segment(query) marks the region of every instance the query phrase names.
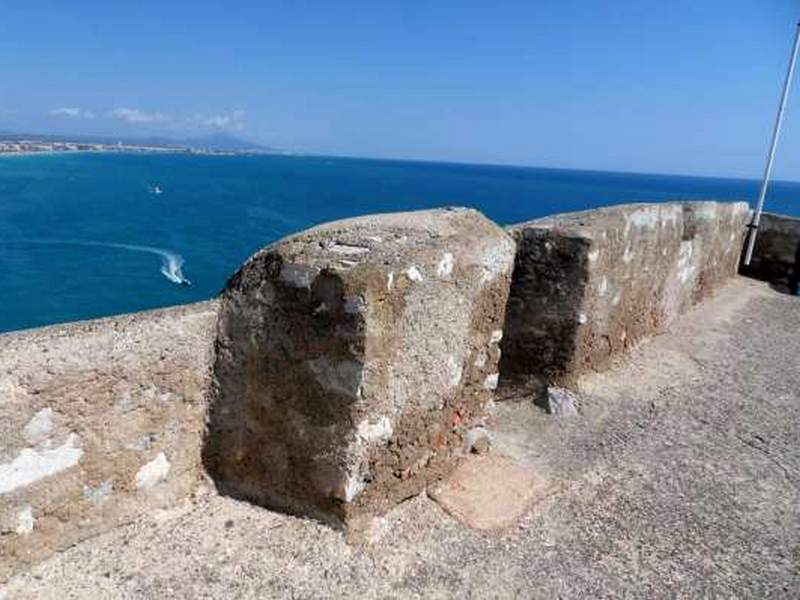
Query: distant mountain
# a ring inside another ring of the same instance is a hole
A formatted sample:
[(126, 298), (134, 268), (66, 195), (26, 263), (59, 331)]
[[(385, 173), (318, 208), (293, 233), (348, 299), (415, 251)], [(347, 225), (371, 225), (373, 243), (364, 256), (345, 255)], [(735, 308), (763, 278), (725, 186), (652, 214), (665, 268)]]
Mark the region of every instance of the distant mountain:
[(104, 144), (115, 144), (119, 142), (129, 145), (155, 146), (177, 148), (188, 148), (200, 150), (264, 153), (273, 153), (280, 152), (280, 150), (255, 143), (224, 133), (216, 133), (203, 136), (182, 139), (159, 136), (132, 138), (105, 136), (45, 134), (35, 134), (0, 131), (0, 141), (25, 139), (26, 140), (44, 142), (72, 142)]
[(121, 140), (125, 143), (172, 147), (185, 147), (202, 150), (266, 153), (280, 152), (279, 150), (248, 141), (225, 133), (215, 133), (210, 135), (187, 138), (173, 138), (152, 136), (150, 137)]
[(193, 148), (202, 148), (212, 150), (224, 151), (225, 150), (247, 152), (276, 152), (276, 149), (260, 145), (256, 143), (241, 139), (225, 133), (216, 133), (208, 135), (181, 140), (181, 143)]

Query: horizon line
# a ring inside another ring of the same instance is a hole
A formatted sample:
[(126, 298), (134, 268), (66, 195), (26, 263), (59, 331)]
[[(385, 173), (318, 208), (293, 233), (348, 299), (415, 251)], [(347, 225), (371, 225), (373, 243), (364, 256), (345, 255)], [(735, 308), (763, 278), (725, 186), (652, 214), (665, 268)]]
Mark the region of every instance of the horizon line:
[[(23, 140), (25, 135), (64, 138), (65, 142), (71, 136), (123, 141), (146, 140), (150, 138), (163, 138), (178, 142), (218, 135), (223, 135), (239, 141), (260, 146), (266, 151), (261, 155), (273, 155), (303, 157), (319, 157), (358, 160), (439, 164), (504, 168), (533, 169), (595, 173), (610, 173), (614, 174), (665, 177), (676, 177), (692, 179), (723, 179), (759, 183), (763, 179), (753, 176), (706, 174), (698, 174), (652, 171), (653, 172), (621, 169), (602, 169), (587, 167), (572, 167), (511, 163), (405, 157), (401, 156), (376, 156), (298, 151), (271, 146), (247, 136), (243, 136), (226, 131), (191, 134), (179, 138), (169, 134), (150, 134), (137, 136), (105, 134), (88, 134), (84, 133), (67, 135), (60, 133), (38, 133), (32, 132), (22, 133), (9, 130), (0, 130), (0, 135), (19, 136)], [(770, 183), (800, 184), (800, 180), (772, 178)], [(247, 150), (239, 152), (246, 154)]]

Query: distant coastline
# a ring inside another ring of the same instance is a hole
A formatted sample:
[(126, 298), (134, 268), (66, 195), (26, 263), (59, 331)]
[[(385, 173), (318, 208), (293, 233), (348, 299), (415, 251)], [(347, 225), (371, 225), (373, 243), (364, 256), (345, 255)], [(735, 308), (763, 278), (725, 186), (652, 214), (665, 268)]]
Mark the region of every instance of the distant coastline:
[(118, 142), (114, 144), (65, 141), (53, 142), (19, 139), (21, 140), (0, 140), (0, 155), (13, 155), (26, 156), (31, 155), (80, 152), (103, 153), (162, 153), (176, 154), (180, 153), (214, 155), (238, 155), (252, 153), (246, 151), (226, 150), (199, 148), (189, 146), (143, 145)]
[(86, 153), (148, 153), (171, 154), (220, 155), (239, 155), (284, 153), (281, 150), (265, 146), (223, 133), (218, 133), (198, 137), (179, 139), (163, 137), (133, 138), (92, 136), (88, 135), (69, 135), (39, 134), (27, 132), (0, 132), (0, 155), (22, 155), (81, 152)]

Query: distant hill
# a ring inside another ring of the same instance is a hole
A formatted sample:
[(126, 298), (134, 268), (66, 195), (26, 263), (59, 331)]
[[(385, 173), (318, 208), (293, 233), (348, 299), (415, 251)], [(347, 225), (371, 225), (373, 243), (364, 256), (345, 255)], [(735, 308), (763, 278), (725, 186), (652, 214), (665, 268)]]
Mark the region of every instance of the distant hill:
[(128, 145), (136, 145), (187, 148), (202, 150), (264, 153), (273, 153), (280, 152), (280, 150), (265, 146), (224, 133), (217, 133), (189, 138), (174, 138), (159, 136), (136, 138), (82, 135), (38, 134), (0, 131), (0, 141), (22, 139), (43, 142), (72, 142), (106, 144), (115, 144), (119, 142)]
[(185, 139), (180, 142), (192, 148), (203, 148), (211, 150), (226, 150), (256, 152), (276, 152), (276, 149), (268, 147), (223, 133), (217, 133), (204, 136)]
[(171, 147), (175, 146), (218, 151), (226, 151), (249, 152), (266, 153), (279, 152), (279, 150), (252, 142), (224, 133), (216, 133), (202, 136), (187, 138), (152, 137), (131, 139), (127, 140), (123, 139), (123, 143), (134, 143), (139, 144)]

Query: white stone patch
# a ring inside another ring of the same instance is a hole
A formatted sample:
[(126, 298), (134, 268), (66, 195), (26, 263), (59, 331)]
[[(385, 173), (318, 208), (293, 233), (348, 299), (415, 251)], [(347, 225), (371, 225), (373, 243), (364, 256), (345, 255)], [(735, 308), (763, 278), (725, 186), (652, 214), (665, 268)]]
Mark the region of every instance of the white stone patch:
[(598, 294), (601, 296), (605, 296), (608, 290), (608, 281), (607, 277), (603, 277), (598, 287)]
[(453, 270), (454, 264), (454, 258), (451, 253), (447, 252), (440, 261), (437, 266), (437, 275), (442, 278), (445, 278), (450, 276)]
[(393, 272), (389, 272), (387, 278), (387, 290), (390, 291), (393, 289), (394, 281), (394, 274)]
[(279, 280), (293, 287), (302, 288), (309, 288), (320, 271), (316, 268), (305, 265), (287, 264), (283, 264), (280, 274)]
[(83, 486), (83, 497), (98, 506), (103, 503), (113, 489), (113, 485), (111, 480), (105, 480), (97, 486), (93, 488), (89, 486)]
[(13, 461), (9, 463), (0, 464), (0, 494), (7, 493), (19, 488), (24, 487), (42, 479), (67, 469), (77, 464), (83, 452), (79, 446), (79, 437), (73, 432), (62, 445), (56, 448), (36, 450), (29, 448), (23, 449)]
[(503, 331), (499, 329), (497, 330), (493, 330), (490, 335), (489, 343), (492, 344), (497, 344), (501, 341), (503, 336)]
[(365, 488), (366, 483), (361, 475), (355, 474), (349, 477), (344, 486), (342, 498), (345, 502), (350, 502)]
[(655, 229), (659, 224), (663, 227), (669, 224), (677, 227), (679, 216), (682, 212), (682, 208), (679, 204), (674, 206), (667, 205), (663, 206), (655, 206), (638, 209), (630, 214), (626, 219), (624, 234), (627, 236), (632, 228), (645, 229)]
[(54, 412), (50, 407), (46, 407), (35, 414), (23, 429), (23, 438), (30, 444), (37, 444), (46, 438), (51, 432), (53, 428), (53, 422)]
[(165, 480), (170, 470), (171, 466), (164, 453), (160, 452), (154, 459), (141, 467), (138, 471), (135, 478), (137, 489), (148, 490)]
[(448, 382), (450, 387), (455, 387), (460, 383), (463, 372), (463, 365), (453, 356), (448, 356), (447, 360), (448, 374)]
[(306, 361), (316, 380), (324, 389), (356, 398), (360, 397), (361, 389), (363, 385), (363, 364), (355, 361), (340, 361), (332, 362), (329, 358), (321, 357), (317, 359)]
[(593, 263), (597, 261), (600, 255), (600, 251), (599, 249), (595, 249), (590, 252), (587, 255), (588, 260)]
[(631, 228), (650, 229), (654, 228), (658, 225), (660, 218), (660, 212), (658, 207), (648, 207), (636, 210), (627, 216), (624, 233), (627, 235)]
[(486, 352), (482, 349), (478, 351), (478, 352), (474, 362), (474, 366), (480, 368), (484, 367), (486, 363), (487, 357)]
[(701, 203), (701, 204), (693, 206), (692, 211), (692, 215), (699, 220), (709, 221), (716, 220), (717, 216), (717, 207), (715, 203)]
[(17, 386), (9, 379), (0, 379), (0, 405), (5, 403), (9, 403), (15, 400)]
[(683, 213), (683, 208), (679, 205), (672, 205), (668, 204), (660, 207), (660, 214), (662, 221), (662, 227), (669, 223), (675, 227), (677, 227), (679, 222), (679, 218)]
[(583, 325), (587, 323), (588, 322), (588, 318), (586, 314), (584, 313), (580, 313), (578, 317), (578, 322)]
[(493, 244), (483, 251), (481, 258), (483, 269), (482, 282), (490, 281), (501, 275), (510, 275), (513, 267), (516, 244), (510, 236), (505, 237), (502, 244)]
[(499, 373), (492, 373), (494, 374), (487, 375), (483, 383), (483, 387), (488, 390), (494, 390), (498, 387), (499, 379)]
[(693, 276), (696, 269), (695, 265), (691, 264), (694, 248), (691, 241), (686, 241), (681, 243), (677, 265), (678, 274), (678, 278), (683, 285)]
[(333, 243), (326, 248), (330, 251), (338, 254), (351, 255), (358, 255), (367, 253), (371, 250), (368, 247), (356, 245), (339, 243)]
[(350, 314), (357, 314), (365, 312), (366, 304), (364, 300), (361, 296), (349, 296), (344, 298), (344, 309), (345, 313)]
[(20, 535), (28, 535), (33, 531), (36, 521), (33, 515), (33, 510), (30, 505), (26, 505), (17, 513), (17, 524), (16, 533)]
[(484, 439), (488, 442), (491, 443), (492, 438), (489, 432), (485, 427), (477, 426), (467, 431), (462, 442), (462, 452), (466, 453), (470, 453), (472, 450), (480, 440)]
[(612, 304), (613, 306), (617, 306), (621, 300), (621, 292), (617, 292), (614, 296), (612, 300)]
[(631, 250), (631, 246), (629, 243), (626, 248), (622, 258), (623, 262), (627, 264), (631, 262), (635, 256), (635, 255)]
[(362, 421), (357, 427), (356, 433), (358, 437), (367, 442), (378, 441), (385, 442), (390, 438), (393, 432), (393, 427), (391, 421), (387, 416), (382, 416), (376, 423), (372, 423), (367, 420)]
[(419, 269), (415, 266), (410, 266), (406, 271), (407, 276), (410, 280), (415, 282), (419, 282), (423, 281), (423, 276)]

